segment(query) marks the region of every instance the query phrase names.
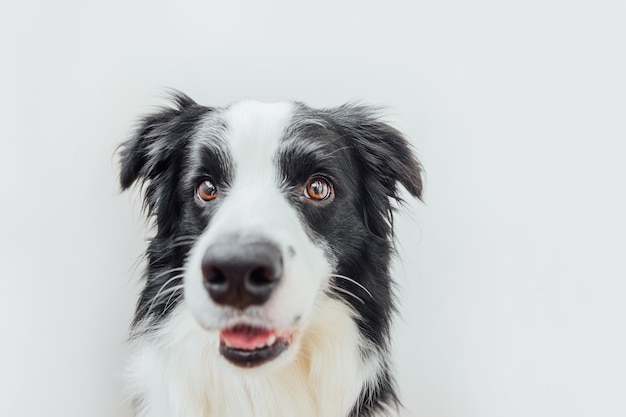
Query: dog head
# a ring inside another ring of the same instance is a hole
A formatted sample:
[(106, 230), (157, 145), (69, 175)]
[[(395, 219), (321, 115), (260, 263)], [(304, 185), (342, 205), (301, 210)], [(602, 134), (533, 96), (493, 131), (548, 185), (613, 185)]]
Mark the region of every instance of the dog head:
[(121, 146), (121, 185), (124, 190), (136, 182), (143, 184), (144, 204), (156, 227), (148, 252), (148, 278), (137, 308), (136, 323), (159, 321), (182, 299), (169, 294), (184, 293), (184, 304), (203, 328), (220, 335), (219, 352), (230, 363), (242, 367), (284, 363), (293, 359), (318, 302), (325, 297), (337, 298), (350, 306), (365, 338), (384, 347), (393, 303), (388, 267), (392, 249), (392, 201), (400, 199), (397, 184), (402, 184), (414, 197), (422, 196), (421, 168), (403, 135), (380, 120), (375, 109), (354, 104), (320, 110), (291, 102), (272, 104), (243, 102), (219, 109), (201, 106), (182, 94), (174, 96), (174, 106), (144, 117), (134, 137)]

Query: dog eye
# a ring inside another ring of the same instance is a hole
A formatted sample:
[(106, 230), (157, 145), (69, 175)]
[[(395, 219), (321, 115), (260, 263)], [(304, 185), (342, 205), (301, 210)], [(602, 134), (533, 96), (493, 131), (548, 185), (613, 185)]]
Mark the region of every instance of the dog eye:
[(333, 190), (332, 186), (326, 179), (319, 177), (313, 177), (307, 184), (304, 190), (304, 195), (308, 198), (314, 200), (320, 201), (329, 199), (333, 194)]
[(200, 200), (205, 201), (210, 201), (216, 198), (218, 194), (216, 186), (209, 180), (204, 179), (200, 182), (196, 188), (196, 195)]

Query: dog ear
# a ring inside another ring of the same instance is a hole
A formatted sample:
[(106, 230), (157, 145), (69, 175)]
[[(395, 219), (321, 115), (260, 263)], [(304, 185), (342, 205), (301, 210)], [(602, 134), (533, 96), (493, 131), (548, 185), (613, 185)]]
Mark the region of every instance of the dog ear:
[(144, 207), (148, 212), (148, 216), (157, 216), (157, 233), (167, 232), (174, 223), (176, 211), (181, 209), (177, 199), (177, 184), (185, 150), (190, 142), (197, 122), (203, 115), (212, 109), (198, 105), (190, 97), (175, 91), (172, 95), (172, 106), (144, 116), (140, 121), (134, 135), (128, 140), (120, 145), (119, 151), (120, 159), (120, 184), (123, 191), (136, 183), (142, 184)]
[(422, 176), (423, 168), (415, 156), (411, 146), (402, 133), (381, 120), (379, 109), (361, 105), (348, 104), (331, 110), (332, 117), (339, 126), (340, 133), (353, 149), (360, 167), (360, 172), (363, 178), (363, 193), (366, 199), (365, 218), (369, 229), (378, 236), (389, 237), (392, 232), (392, 216), (393, 208), (391, 201), (402, 202), (397, 186), (399, 182), (412, 196), (422, 199)]

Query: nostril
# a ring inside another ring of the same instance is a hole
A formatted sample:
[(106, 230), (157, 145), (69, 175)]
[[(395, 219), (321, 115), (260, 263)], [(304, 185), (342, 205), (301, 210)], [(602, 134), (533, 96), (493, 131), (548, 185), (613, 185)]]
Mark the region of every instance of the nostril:
[(269, 268), (265, 267), (259, 267), (252, 270), (249, 275), (248, 281), (251, 285), (256, 286), (264, 286), (273, 283), (275, 279), (273, 271)]
[(203, 267), (203, 285), (213, 299), (217, 301), (226, 296), (229, 290), (230, 286), (228, 278), (222, 269), (210, 266), (212, 267)]
[(205, 281), (210, 284), (215, 284), (217, 285), (224, 284), (228, 281), (223, 271), (218, 268), (213, 267), (211, 268), (206, 268), (203, 272)]

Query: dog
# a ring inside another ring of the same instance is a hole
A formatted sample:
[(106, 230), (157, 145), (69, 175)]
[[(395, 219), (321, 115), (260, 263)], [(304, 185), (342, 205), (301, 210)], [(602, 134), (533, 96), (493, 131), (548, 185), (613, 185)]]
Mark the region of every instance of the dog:
[(134, 135), (120, 146), (120, 180), (122, 191), (138, 183), (147, 216), (153, 221), (154, 233), (147, 246), (145, 284), (139, 297), (131, 331), (132, 352), (128, 368), (129, 391), (138, 417), (362, 417), (394, 415), (400, 407), (390, 359), (390, 326), (394, 311), (393, 281), (390, 275), (390, 261), (394, 253), (393, 212), (402, 200), (399, 184), (413, 197), (422, 198), (422, 169), (404, 135), (381, 120), (379, 109), (355, 103), (328, 109), (315, 109), (298, 102), (265, 103), (246, 101), (220, 108), (202, 106), (180, 92), (172, 93), (170, 105), (142, 118)]

